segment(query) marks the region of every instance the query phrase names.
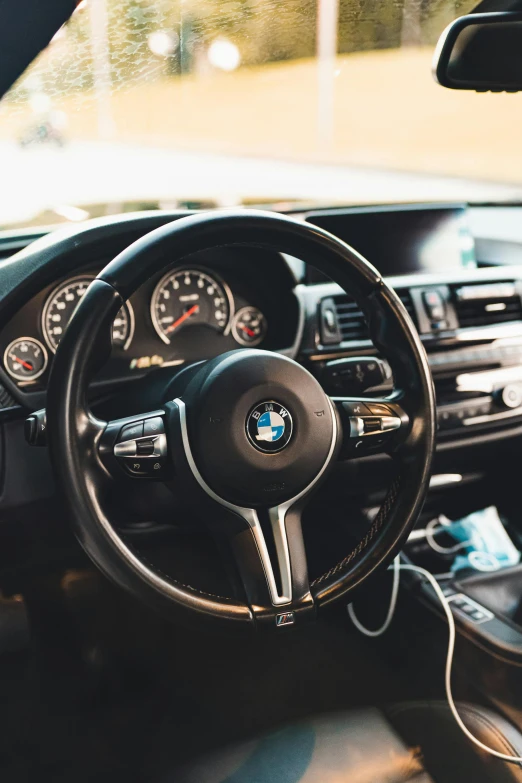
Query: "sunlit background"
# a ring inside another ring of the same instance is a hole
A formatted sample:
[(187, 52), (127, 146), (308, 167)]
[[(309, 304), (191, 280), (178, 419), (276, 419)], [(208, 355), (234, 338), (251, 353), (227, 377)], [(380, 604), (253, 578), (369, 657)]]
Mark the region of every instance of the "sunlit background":
[(470, 10), (474, 3), (443, 0), (88, 0), (83, 0), (70, 20), (0, 104), (0, 158), (5, 186), (0, 195), (0, 226), (47, 224), (138, 208), (256, 204), (341, 204), (432, 200), (509, 201), (522, 199), (522, 164), (519, 135), (522, 106), (520, 95), (489, 95), (443, 90), (431, 77), (432, 47), (449, 21)]

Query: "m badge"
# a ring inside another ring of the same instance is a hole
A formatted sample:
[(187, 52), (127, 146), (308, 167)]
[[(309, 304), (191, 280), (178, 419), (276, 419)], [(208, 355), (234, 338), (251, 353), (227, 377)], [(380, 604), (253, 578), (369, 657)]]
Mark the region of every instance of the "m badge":
[(286, 613), (281, 613), (276, 615), (276, 627), (290, 626), (295, 624), (295, 614), (292, 612), (288, 612)]

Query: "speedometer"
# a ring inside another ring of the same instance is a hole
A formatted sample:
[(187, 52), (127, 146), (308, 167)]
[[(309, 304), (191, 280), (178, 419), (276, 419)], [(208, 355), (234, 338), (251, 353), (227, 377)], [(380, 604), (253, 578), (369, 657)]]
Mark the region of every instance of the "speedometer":
[(199, 324), (207, 326), (225, 334), (230, 330), (230, 322), (233, 311), (233, 299), (228, 286), (221, 280), (202, 269), (192, 268), (171, 271), (161, 279), (154, 291), (151, 301), (151, 318), (157, 333), (164, 342), (169, 344), (173, 335), (190, 326)]
[[(94, 278), (90, 276), (78, 276), (67, 280), (52, 292), (46, 302), (42, 316), (42, 330), (46, 341), (50, 349), (55, 352), (66, 328), (80, 300)], [(131, 305), (127, 302), (119, 311), (113, 323), (112, 334), (113, 344), (117, 345), (126, 350), (132, 339), (134, 327), (134, 318)]]

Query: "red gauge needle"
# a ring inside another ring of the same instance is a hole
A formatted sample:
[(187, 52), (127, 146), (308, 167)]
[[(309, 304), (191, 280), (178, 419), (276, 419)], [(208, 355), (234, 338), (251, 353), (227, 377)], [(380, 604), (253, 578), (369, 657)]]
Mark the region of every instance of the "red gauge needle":
[(255, 336), (255, 332), (244, 324), (240, 324), (240, 327), (248, 336), (253, 337)]
[(179, 326), (187, 319), (193, 314), (199, 312), (199, 306), (200, 305), (196, 304), (191, 307), (181, 316), (165, 330), (165, 333), (169, 333), (175, 330)]
[(18, 363), (28, 370), (33, 370), (33, 365), (15, 356), (11, 357)]

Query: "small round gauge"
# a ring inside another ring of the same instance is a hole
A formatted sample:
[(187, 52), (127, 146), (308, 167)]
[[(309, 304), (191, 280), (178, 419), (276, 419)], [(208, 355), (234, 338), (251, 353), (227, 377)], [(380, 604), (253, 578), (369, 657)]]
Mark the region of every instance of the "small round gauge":
[[(67, 280), (58, 286), (51, 294), (45, 304), (42, 316), (42, 330), (46, 341), (50, 349), (55, 352), (76, 307), (94, 278), (90, 276), (78, 276)], [(112, 335), (113, 343), (126, 350), (132, 339), (134, 328), (134, 314), (131, 306), (128, 301), (119, 311), (113, 323)]]
[(251, 347), (260, 343), (266, 335), (267, 331), (267, 325), (265, 317), (257, 307), (247, 306), (239, 310), (235, 315), (232, 325), (232, 332), (235, 339), (239, 344)]
[(227, 285), (216, 277), (201, 269), (192, 268), (170, 271), (156, 286), (151, 299), (151, 316), (153, 324), (159, 336), (165, 343), (169, 344), (173, 335), (190, 326), (198, 324), (208, 326), (226, 335), (230, 328), (230, 320), (233, 310), (233, 301), (231, 293)]
[(21, 337), (10, 343), (4, 354), (4, 365), (9, 375), (17, 380), (24, 381), (31, 381), (36, 379), (42, 375), (47, 367), (48, 359), (47, 351), (41, 342), (33, 338), (27, 337)]

